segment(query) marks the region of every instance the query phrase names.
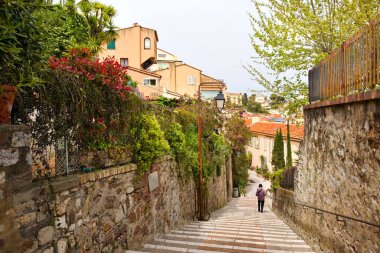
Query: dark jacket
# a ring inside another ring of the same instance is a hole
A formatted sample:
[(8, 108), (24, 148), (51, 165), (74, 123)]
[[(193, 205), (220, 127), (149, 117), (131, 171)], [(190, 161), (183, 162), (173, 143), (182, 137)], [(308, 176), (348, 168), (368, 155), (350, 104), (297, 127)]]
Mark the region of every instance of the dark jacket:
[(264, 201), (265, 199), (266, 192), (265, 191), (263, 188), (259, 187), (257, 190), (256, 195), (257, 196), (259, 201)]

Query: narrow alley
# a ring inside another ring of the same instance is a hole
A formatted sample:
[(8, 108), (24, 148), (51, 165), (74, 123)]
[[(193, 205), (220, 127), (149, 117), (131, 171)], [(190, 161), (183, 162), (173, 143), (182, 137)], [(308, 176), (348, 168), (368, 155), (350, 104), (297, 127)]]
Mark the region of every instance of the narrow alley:
[(270, 195), (266, 200), (263, 214), (257, 211), (257, 200), (255, 196), (255, 192), (259, 183), (263, 184), (265, 189), (270, 188), (269, 182), (256, 177), (255, 173), (250, 171), (250, 180), (251, 184), (247, 187), (247, 195), (239, 198), (234, 198), (227, 206), (212, 213), (209, 221), (205, 222), (200, 222), (196, 221), (177, 230), (173, 230), (161, 238), (156, 238), (153, 242), (146, 244), (141, 251), (134, 251), (128, 250), (127, 253), (148, 252), (190, 252), (197, 253), (214, 252), (249, 253), (258, 252), (274, 253), (297, 252), (298, 253), (315, 252), (280, 219), (273, 213), (269, 207), (271, 203)]

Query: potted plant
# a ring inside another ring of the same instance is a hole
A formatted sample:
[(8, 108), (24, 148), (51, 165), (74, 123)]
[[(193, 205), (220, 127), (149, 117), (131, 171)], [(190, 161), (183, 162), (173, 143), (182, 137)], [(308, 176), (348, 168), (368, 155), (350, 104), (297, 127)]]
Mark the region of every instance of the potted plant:
[(0, 124), (8, 124), (9, 122), (14, 100), (17, 92), (17, 90), (16, 86), (2, 85), (0, 87)]
[(16, 94), (17, 88), (24, 85), (28, 86), (32, 85), (38, 81), (37, 74), (38, 70), (37, 66), (41, 65), (42, 60), (42, 48), (40, 43), (43, 39), (41, 34), (36, 25), (36, 22), (32, 14), (36, 11), (40, 9), (44, 2), (28, 1), (14, 0), (0, 6), (0, 20), (2, 20), (0, 32), (0, 120), (0, 124), (8, 124), (11, 111)]

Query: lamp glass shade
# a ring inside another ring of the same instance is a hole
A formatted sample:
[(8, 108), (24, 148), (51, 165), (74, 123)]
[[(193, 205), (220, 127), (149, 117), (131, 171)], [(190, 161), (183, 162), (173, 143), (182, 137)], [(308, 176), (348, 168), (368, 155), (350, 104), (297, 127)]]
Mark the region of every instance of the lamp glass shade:
[(215, 98), (214, 98), (216, 102), (216, 105), (218, 109), (223, 109), (224, 107), (225, 100), (224, 95), (222, 92), (219, 92)]

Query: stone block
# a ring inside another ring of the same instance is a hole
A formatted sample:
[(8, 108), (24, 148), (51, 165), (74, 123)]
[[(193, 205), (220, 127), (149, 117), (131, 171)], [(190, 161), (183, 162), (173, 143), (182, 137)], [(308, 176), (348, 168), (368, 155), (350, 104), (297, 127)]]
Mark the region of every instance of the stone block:
[(36, 212), (30, 212), (32, 213), (27, 213), (18, 218), (18, 222), (20, 226), (27, 225), (25, 224), (31, 223), (36, 221)]
[(129, 194), (133, 192), (134, 190), (134, 188), (135, 187), (131, 186), (127, 188), (127, 193)]
[(2, 171), (0, 173), (0, 185), (4, 184), (5, 182), (5, 173), (6, 172)]
[(48, 226), (39, 230), (37, 238), (38, 238), (39, 244), (41, 246), (46, 244), (52, 241), (53, 240), (54, 232), (54, 228), (52, 226)]
[(15, 148), (9, 148), (5, 149), (0, 149), (0, 166), (10, 166), (18, 163), (19, 159), (19, 150)]
[(79, 186), (79, 177), (75, 175), (70, 175), (72, 176), (63, 177), (56, 180), (51, 183), (51, 186), (53, 193), (59, 193), (70, 189)]
[(65, 253), (69, 251), (67, 251), (68, 249), (68, 239), (64, 238), (63, 238), (57, 241), (57, 253)]
[(20, 251), (24, 253), (30, 253), (35, 252), (38, 248), (38, 241), (36, 240), (26, 240), (22, 242), (20, 246)]
[(55, 224), (56, 228), (61, 228), (59, 229), (66, 228), (69, 226), (67, 224), (65, 215), (58, 217), (56, 217)]
[(70, 200), (72, 198), (66, 198), (66, 199), (57, 204), (56, 209), (56, 214), (59, 216), (61, 216), (66, 213), (66, 208), (67, 204)]
[(158, 188), (159, 186), (159, 182), (158, 173), (159, 172), (155, 171), (154, 172), (149, 174), (148, 178), (149, 186), (149, 191), (151, 192)]
[(54, 247), (50, 247), (50, 248), (44, 250), (43, 253), (54, 253)]
[(29, 147), (30, 145), (31, 140), (30, 138), (30, 134), (22, 132), (14, 132), (12, 136), (12, 141), (11, 146), (14, 147), (18, 148), (19, 147)]

